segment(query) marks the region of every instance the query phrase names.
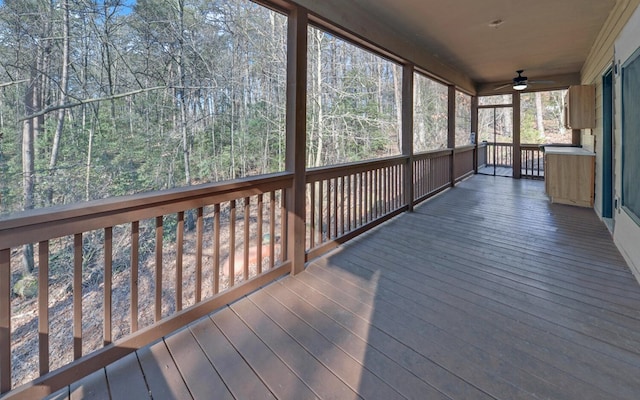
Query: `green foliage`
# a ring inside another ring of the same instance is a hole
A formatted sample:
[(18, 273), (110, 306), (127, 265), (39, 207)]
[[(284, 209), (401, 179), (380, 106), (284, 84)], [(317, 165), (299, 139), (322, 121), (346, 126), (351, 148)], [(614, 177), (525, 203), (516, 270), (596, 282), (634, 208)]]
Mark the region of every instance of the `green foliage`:
[(540, 133), (536, 126), (535, 116), (530, 113), (526, 113), (521, 119), (521, 142), (528, 144), (536, 144), (544, 142), (544, 137)]
[[(58, 156), (50, 168), (59, 111), (45, 112), (42, 126), (35, 135), (35, 189), (36, 207), (48, 206), (167, 188), (186, 184), (188, 175), (191, 182), (217, 181), (248, 174), (258, 174), (283, 170), (286, 57), (286, 17), (245, 0), (214, 1), (190, 0), (178, 3), (161, 0), (138, 0), (129, 12), (124, 12), (123, 3), (112, 3), (106, 8), (95, 2), (71, 2), (69, 32), (70, 56), (68, 104), (85, 99), (104, 99), (84, 105), (66, 108)], [(35, 70), (38, 75), (34, 81), (42, 100), (33, 111), (58, 106), (61, 86), (63, 21), (60, 8), (42, 0), (14, 1), (0, 3), (0, 30), (3, 34), (0, 52), (8, 62), (0, 65), (0, 114), (3, 122), (0, 126), (0, 214), (15, 212), (22, 207), (22, 119), (30, 113), (25, 107), (27, 81)], [(138, 92), (111, 100), (112, 96), (128, 92)]]

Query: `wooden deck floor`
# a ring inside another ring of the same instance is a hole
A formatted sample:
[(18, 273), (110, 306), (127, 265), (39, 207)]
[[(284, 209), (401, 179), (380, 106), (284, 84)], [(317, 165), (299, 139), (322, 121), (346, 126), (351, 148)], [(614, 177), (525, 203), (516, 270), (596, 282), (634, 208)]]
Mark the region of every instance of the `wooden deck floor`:
[(543, 193), (544, 182), (475, 176), (417, 208), (413, 214), (406, 213), (314, 262), (297, 277), (287, 277), (98, 372), (58, 394), (60, 398), (106, 398), (289, 399), (583, 399), (640, 399), (640, 289), (593, 210), (548, 203)]

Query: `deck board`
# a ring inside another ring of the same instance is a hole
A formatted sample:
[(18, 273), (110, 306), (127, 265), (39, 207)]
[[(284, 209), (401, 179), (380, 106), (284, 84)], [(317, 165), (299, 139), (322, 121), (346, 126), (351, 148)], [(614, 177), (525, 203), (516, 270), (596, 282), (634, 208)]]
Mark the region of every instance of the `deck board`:
[(138, 389), (148, 388), (154, 398), (323, 399), (394, 398), (419, 399), (637, 399), (640, 392), (640, 288), (611, 239), (611, 235), (592, 210), (548, 203), (542, 181), (475, 176), (400, 216), (310, 262), (305, 272), (280, 280), (122, 360), (69, 387), (70, 399), (81, 390), (84, 398), (102, 398), (108, 382), (112, 399), (129, 378)]
[(233, 399), (232, 395), (205, 354), (199, 346), (196, 340), (189, 329), (185, 329), (174, 334), (166, 338), (165, 342), (192, 396), (197, 399), (207, 399), (213, 396), (217, 399)]
[(104, 369), (101, 369), (89, 375), (81, 381), (71, 385), (69, 399), (72, 400), (78, 400), (90, 398), (98, 400), (109, 399), (108, 385)]
[(277, 398), (286, 398), (309, 399), (319, 398), (305, 382), (293, 371), (288, 367), (286, 363), (229, 308), (225, 308), (210, 317), (230, 342), (256, 372), (260, 378)]
[[(365, 339), (350, 331), (329, 316), (313, 305), (297, 296), (290, 290), (283, 290), (276, 285), (272, 285), (257, 293), (254, 298), (266, 309), (269, 303), (267, 295), (284, 306), (310, 326), (372, 373), (400, 392), (406, 398), (420, 400), (426, 398), (433, 399), (448, 398), (414, 374), (409, 367), (402, 365), (401, 361), (393, 358), (400, 352), (395, 349), (389, 351), (389, 355), (385, 354), (382, 349), (369, 345)], [(368, 363), (363, 362), (363, 354), (367, 355)], [(375, 385), (371, 387), (364, 390), (375, 389)]]
[[(221, 377), (233, 395), (237, 399), (275, 399), (275, 397), (260, 378), (256, 374), (232, 345), (227, 341), (222, 333), (210, 318), (206, 318), (190, 327), (190, 329), (206, 356), (215, 366)], [(246, 383), (251, 381), (251, 385)]]
[(137, 352), (144, 375), (151, 395), (153, 399), (185, 399), (192, 397), (179, 371), (168, 350), (164, 341), (161, 340), (156, 343)]
[(150, 394), (145, 381), (143, 373), (135, 353), (130, 354), (106, 367), (106, 371), (110, 394), (112, 398), (116, 399), (120, 398), (150, 399)]

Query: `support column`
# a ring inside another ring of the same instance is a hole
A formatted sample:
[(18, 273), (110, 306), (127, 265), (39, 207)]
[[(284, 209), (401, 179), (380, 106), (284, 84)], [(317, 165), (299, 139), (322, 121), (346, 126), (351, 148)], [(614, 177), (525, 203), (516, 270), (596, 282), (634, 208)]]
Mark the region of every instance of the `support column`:
[(572, 129), (572, 144), (575, 145), (581, 145), (581, 141), (582, 133), (581, 129)]
[(512, 159), (513, 175), (513, 179), (521, 179), (521, 131), (520, 133), (521, 119), (520, 113), (521, 103), (520, 92), (517, 92), (512, 95), (512, 99), (513, 141), (513, 161)]
[(478, 139), (479, 135), (478, 130), (478, 96), (471, 96), (471, 132), (475, 133), (474, 144), (473, 161), (474, 169), (474, 173), (477, 174), (478, 172)]
[(286, 171), (294, 173), (293, 186), (286, 191), (287, 229), (287, 237), (282, 239), (286, 249), (288, 258), (292, 263), (292, 275), (304, 271), (305, 259), (305, 226), (306, 206), (305, 202), (306, 180), (306, 167), (305, 163), (306, 145), (306, 100), (307, 78), (307, 33), (308, 17), (307, 10), (301, 7), (296, 7), (290, 14), (288, 20), (287, 67), (286, 160), (285, 165)]
[(401, 145), (402, 155), (406, 157), (404, 176), (404, 186), (405, 202), (408, 206), (408, 211), (413, 211), (414, 190), (413, 179), (413, 129), (414, 83), (414, 66), (410, 64), (403, 65), (402, 88), (402, 115), (401, 138)]
[(450, 185), (453, 187), (455, 184), (455, 152), (456, 120), (456, 90), (454, 85), (448, 85), (448, 132), (447, 147), (452, 150), (450, 161)]

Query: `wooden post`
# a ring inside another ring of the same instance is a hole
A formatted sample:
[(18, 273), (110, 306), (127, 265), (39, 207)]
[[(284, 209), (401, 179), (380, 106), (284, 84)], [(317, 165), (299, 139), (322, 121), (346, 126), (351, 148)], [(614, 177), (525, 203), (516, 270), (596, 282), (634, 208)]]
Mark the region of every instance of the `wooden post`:
[(513, 179), (521, 179), (521, 159), (520, 155), (521, 149), (521, 141), (520, 128), (521, 124), (520, 109), (520, 92), (515, 92), (512, 96), (512, 107), (513, 130), (513, 153), (512, 157)]
[(450, 162), (450, 185), (453, 187), (455, 184), (455, 152), (456, 120), (456, 90), (454, 85), (448, 85), (448, 130), (447, 147), (451, 149)]
[(0, 358), (0, 394), (11, 390), (11, 375), (12, 371), (11, 362), (11, 287), (10, 283), (11, 281), (11, 249), (2, 249), (0, 252), (0, 351), (2, 355)]
[(402, 115), (401, 138), (401, 145), (402, 155), (406, 157), (404, 179), (404, 194), (405, 202), (408, 206), (408, 211), (413, 211), (414, 194), (413, 179), (413, 112), (414, 100), (413, 96), (414, 84), (414, 66), (410, 64), (403, 65), (402, 90)]
[(572, 129), (572, 144), (575, 145), (580, 145), (581, 143), (581, 133), (582, 133), (581, 129)]
[(295, 7), (289, 15), (288, 24), (287, 65), (287, 89), (286, 152), (286, 171), (294, 173), (293, 186), (286, 191), (286, 205), (288, 216), (286, 245), (288, 258), (292, 263), (292, 275), (303, 271), (305, 260), (305, 225), (306, 211), (305, 206), (306, 178), (306, 100), (307, 78), (307, 33), (308, 17), (307, 10), (301, 7)]
[(474, 169), (474, 173), (478, 174), (478, 136), (479, 138), (478, 129), (478, 96), (471, 96), (471, 132), (475, 133), (474, 144), (473, 161)]

